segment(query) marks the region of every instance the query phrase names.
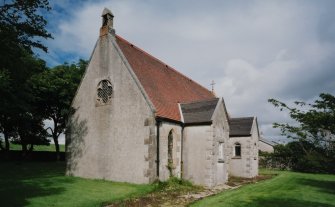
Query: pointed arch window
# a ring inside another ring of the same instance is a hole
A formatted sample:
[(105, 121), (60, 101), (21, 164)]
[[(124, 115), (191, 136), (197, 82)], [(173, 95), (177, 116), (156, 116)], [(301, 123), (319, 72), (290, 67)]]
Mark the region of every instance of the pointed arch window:
[(171, 164), (173, 163), (173, 136), (172, 129), (169, 133), (168, 138), (168, 163), (172, 163)]

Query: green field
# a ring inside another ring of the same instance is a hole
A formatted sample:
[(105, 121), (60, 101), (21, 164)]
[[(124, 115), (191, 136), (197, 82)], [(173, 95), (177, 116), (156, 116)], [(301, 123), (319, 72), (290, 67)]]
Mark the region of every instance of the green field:
[(230, 190), (212, 197), (207, 198), (195, 203), (190, 206), (211, 206), (234, 207), (335, 207), (335, 175), (313, 174), (286, 172), (278, 172), (279, 175), (270, 180), (268, 180), (255, 184), (250, 184), (235, 190)]
[[(34, 146), (34, 151), (53, 151), (54, 153), (55, 149), (55, 145), (54, 144), (50, 144), (49, 146), (42, 145), (38, 145)], [(18, 144), (12, 144), (11, 142), (10, 146), (10, 150), (22, 150), (22, 146)], [(65, 152), (65, 145), (59, 145), (60, 147), (60, 152)]]
[(123, 183), (119, 183), (99, 180), (84, 179), (64, 176), (65, 167), (65, 163), (61, 162), (42, 162), (12, 163), (6, 162), (0, 164), (0, 207), (38, 206), (49, 207), (54, 206), (67, 207), (85, 207), (100, 206), (105, 203), (134, 196), (139, 196), (148, 193), (154, 189), (154, 185), (136, 185)]

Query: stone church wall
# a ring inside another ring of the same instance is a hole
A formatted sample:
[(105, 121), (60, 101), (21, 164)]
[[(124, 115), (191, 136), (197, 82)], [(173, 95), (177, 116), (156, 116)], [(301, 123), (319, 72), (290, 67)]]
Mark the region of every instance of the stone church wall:
[(225, 183), (228, 179), (229, 157), (229, 131), (228, 116), (226, 112), (223, 100), (221, 99), (218, 104), (212, 118), (213, 122), (212, 121), (213, 139), (213, 149), (214, 154), (213, 159), (213, 186)]
[[(257, 125), (255, 119), (254, 119), (253, 123), (251, 136), (247, 137), (232, 137), (229, 142), (231, 146), (231, 158), (229, 166), (229, 171), (230, 175), (238, 177), (243, 177), (250, 178), (254, 177), (258, 175), (258, 138), (259, 140)], [(239, 143), (241, 146), (241, 157), (237, 157), (233, 154), (235, 154), (234, 149), (236, 143)]]
[(184, 128), (184, 140), (183, 144), (184, 148), (183, 153), (183, 179), (189, 180), (195, 184), (210, 186), (212, 185), (212, 167), (213, 155), (211, 150), (213, 147), (213, 133), (212, 128), (209, 124), (208, 126), (189, 126)]
[[(85, 74), (72, 105), (76, 110), (70, 121), (70, 129), (66, 136), (67, 166), (67, 174), (70, 175), (91, 178), (97, 178), (116, 181), (139, 183), (147, 183), (155, 180), (155, 143), (156, 131), (154, 115), (147, 101), (143, 95), (133, 75), (127, 66), (127, 63), (120, 53), (119, 49), (111, 35), (100, 37), (97, 43)], [(106, 104), (100, 104), (97, 100), (97, 86), (101, 80), (109, 80), (113, 88), (110, 101)]]
[(172, 130), (173, 142), (173, 148), (172, 152), (173, 158), (173, 167), (172, 172), (173, 176), (180, 177), (181, 173), (181, 134), (182, 128), (180, 125), (172, 123), (166, 122), (161, 122), (160, 127), (160, 139), (159, 143), (160, 145), (159, 149), (160, 157), (159, 176), (159, 180), (163, 181), (167, 180), (170, 176), (170, 173), (168, 167), (168, 137), (171, 130)]
[[(227, 152), (229, 136), (229, 131), (228, 118), (222, 100), (220, 100), (214, 112), (211, 125), (203, 126), (187, 126), (184, 130), (184, 145), (183, 155), (184, 165), (183, 178), (191, 181), (196, 184), (212, 187), (226, 182), (228, 178), (228, 162), (229, 158)], [(221, 153), (219, 147), (223, 147)]]
[(256, 119), (254, 119), (252, 129), (252, 138), (251, 136), (252, 143), (251, 160), (251, 176), (253, 177), (258, 176), (259, 168), (259, 133), (257, 125)]
[[(229, 172), (231, 176), (240, 177), (251, 177), (247, 165), (250, 165), (250, 163), (247, 163), (247, 159), (250, 160), (249, 150), (251, 145), (251, 138), (249, 137), (232, 137), (234, 138), (230, 138), (231, 148), (231, 157), (229, 169)], [(237, 143), (241, 145), (241, 156), (239, 157), (235, 156), (234, 148)]]

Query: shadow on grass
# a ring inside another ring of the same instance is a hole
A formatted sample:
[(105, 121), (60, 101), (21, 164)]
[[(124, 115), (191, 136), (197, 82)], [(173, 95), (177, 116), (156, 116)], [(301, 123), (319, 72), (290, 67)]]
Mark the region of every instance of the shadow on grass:
[[(335, 207), (335, 205), (322, 203), (323, 202), (305, 201), (296, 199), (280, 198), (275, 199), (272, 197), (270, 198), (260, 198), (253, 201), (253, 205), (251, 206), (273, 207)], [(246, 203), (243, 205), (242, 202), (240, 206), (249, 206), (251, 205), (247, 203)]]
[(62, 182), (71, 182), (70, 180), (62, 179), (58, 179), (64, 174), (65, 168), (65, 163), (60, 162), (56, 163), (31, 162), (27, 162), (23, 163), (19, 162), (14, 163), (12, 162), (4, 162), (0, 164), (0, 199), (2, 207), (24, 206), (29, 204), (29, 199), (36, 197), (40, 197), (62, 193), (65, 189), (62, 187), (56, 187), (58, 186), (62, 186)]
[(299, 184), (305, 185), (317, 188), (322, 192), (329, 193), (329, 194), (333, 194), (335, 197), (335, 181), (317, 180), (303, 178), (298, 181)]

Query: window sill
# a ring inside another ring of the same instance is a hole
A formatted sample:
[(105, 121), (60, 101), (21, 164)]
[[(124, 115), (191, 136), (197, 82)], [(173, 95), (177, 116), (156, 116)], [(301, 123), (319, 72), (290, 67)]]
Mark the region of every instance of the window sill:
[(219, 163), (224, 163), (224, 160), (219, 159), (218, 162)]
[(234, 156), (236, 157), (232, 157), (232, 159), (241, 159), (241, 156)]

